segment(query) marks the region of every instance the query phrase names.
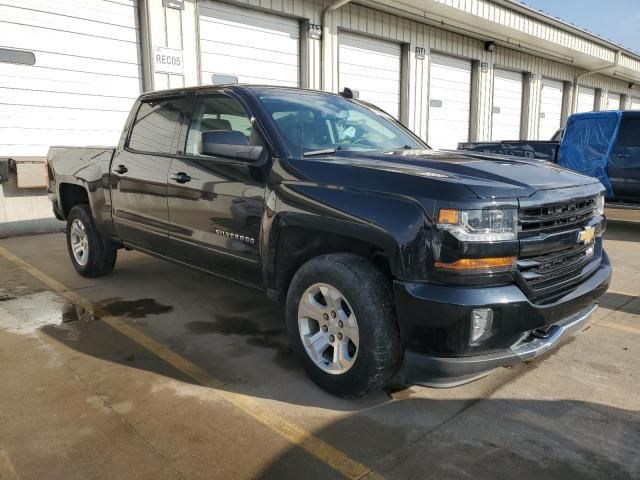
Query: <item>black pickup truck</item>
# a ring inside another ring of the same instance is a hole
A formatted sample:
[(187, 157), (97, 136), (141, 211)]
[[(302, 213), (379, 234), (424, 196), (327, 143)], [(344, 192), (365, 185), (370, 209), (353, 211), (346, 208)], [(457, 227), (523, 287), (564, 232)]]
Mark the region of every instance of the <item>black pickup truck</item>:
[(476, 379), (497, 367), (530, 360), (557, 344), (561, 338), (585, 323), (610, 283), (611, 267), (603, 246), (603, 186), (596, 180), (543, 161), (513, 158), (487, 159), (480, 154), (467, 155), (435, 151), (385, 113), (372, 106), (338, 95), (301, 89), (236, 85), (200, 87), (144, 94), (136, 101), (116, 148), (51, 148), (48, 156), (51, 178), (50, 195), (56, 215), (68, 221), (67, 240), (71, 261), (79, 273), (90, 278), (107, 274), (114, 268), (118, 248), (131, 248), (252, 286), (286, 305), (286, 323), (291, 343), (307, 373), (318, 385), (339, 396), (354, 397), (384, 386), (399, 374), (412, 383), (449, 387)]

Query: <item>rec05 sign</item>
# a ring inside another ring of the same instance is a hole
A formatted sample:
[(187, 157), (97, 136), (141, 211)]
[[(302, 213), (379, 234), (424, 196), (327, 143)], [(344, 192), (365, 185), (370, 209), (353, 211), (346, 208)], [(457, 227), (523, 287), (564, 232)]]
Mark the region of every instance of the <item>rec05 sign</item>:
[(154, 47), (154, 52), (153, 59), (155, 73), (165, 73), (183, 75), (183, 52), (180, 50), (171, 49), (162, 47)]

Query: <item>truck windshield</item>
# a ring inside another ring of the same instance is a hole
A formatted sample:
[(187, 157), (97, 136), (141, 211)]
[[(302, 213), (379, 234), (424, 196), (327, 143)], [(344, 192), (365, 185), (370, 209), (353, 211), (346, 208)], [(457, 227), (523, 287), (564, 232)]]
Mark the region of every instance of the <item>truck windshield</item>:
[(285, 93), (280, 92), (276, 95), (260, 95), (260, 100), (287, 143), (292, 153), (304, 156), (330, 154), (337, 150), (364, 151), (410, 149), (424, 149), (428, 147), (395, 122), (393, 118), (381, 111), (338, 96), (318, 93)]

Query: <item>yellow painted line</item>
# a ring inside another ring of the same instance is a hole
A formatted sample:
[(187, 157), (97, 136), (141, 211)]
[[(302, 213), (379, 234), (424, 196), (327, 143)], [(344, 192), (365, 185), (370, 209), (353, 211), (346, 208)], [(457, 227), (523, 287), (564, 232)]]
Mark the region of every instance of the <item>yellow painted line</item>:
[(640, 335), (640, 328), (636, 328), (616, 323), (609, 321), (600, 321), (595, 325), (603, 326), (621, 331), (638, 335)]
[(265, 410), (253, 397), (218, 388), (225, 386), (222, 382), (210, 376), (206, 371), (138, 330), (119, 317), (111, 315), (104, 309), (72, 291), (56, 280), (0, 246), (0, 255), (13, 263), (39, 280), (72, 303), (92, 312), (104, 322), (203, 386), (212, 388), (212, 392), (243, 412), (282, 436), (292, 443), (318, 459), (346, 477), (352, 479), (359, 479), (366, 476), (368, 480), (382, 478), (381, 476), (364, 465), (346, 455), (331, 445), (281, 416)]

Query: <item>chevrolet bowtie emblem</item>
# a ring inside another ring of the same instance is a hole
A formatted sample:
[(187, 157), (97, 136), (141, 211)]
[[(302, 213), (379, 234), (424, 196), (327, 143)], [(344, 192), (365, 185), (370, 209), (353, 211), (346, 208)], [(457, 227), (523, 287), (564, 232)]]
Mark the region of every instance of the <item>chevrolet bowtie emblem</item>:
[(578, 233), (578, 242), (586, 245), (592, 243), (595, 237), (595, 227), (590, 227), (583, 230)]

